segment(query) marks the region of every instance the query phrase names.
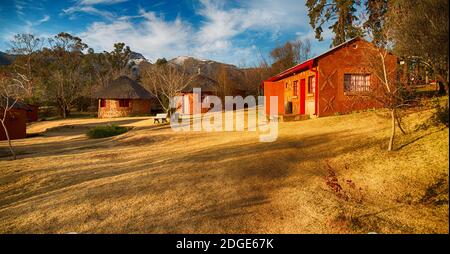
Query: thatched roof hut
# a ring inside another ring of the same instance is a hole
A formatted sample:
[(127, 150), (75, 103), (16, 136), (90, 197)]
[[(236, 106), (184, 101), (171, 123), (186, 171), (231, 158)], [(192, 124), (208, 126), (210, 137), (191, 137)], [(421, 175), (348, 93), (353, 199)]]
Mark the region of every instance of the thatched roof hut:
[(151, 101), (153, 97), (148, 91), (137, 82), (125, 76), (122, 76), (110, 82), (110, 84), (96, 93), (96, 98), (98, 98), (98, 116), (102, 118), (119, 117), (138, 115), (145, 115), (151, 113)]

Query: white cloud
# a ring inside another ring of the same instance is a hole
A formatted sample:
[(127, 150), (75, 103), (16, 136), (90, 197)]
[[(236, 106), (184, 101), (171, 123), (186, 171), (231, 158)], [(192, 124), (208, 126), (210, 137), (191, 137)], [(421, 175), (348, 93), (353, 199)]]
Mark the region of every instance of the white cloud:
[(44, 15), (44, 17), (36, 22), (39, 24), (46, 22), (50, 20), (50, 16), (48, 15)]
[(97, 50), (112, 50), (114, 42), (123, 42), (131, 47), (131, 49), (140, 53), (152, 60), (162, 57), (175, 56), (183, 54), (189, 50), (189, 36), (191, 28), (189, 24), (178, 18), (171, 22), (167, 22), (152, 12), (141, 11), (142, 20), (137, 22), (132, 22), (127, 19), (117, 20), (110, 23), (100, 22), (96, 22), (90, 25), (87, 30), (79, 35), (87, 44)]
[(101, 10), (93, 6), (93, 5), (104, 4), (110, 5), (125, 2), (129, 0), (80, 0), (74, 5), (66, 9), (63, 9), (63, 13), (71, 15), (70, 19), (72, 19), (76, 18), (72, 15), (78, 13), (86, 13), (95, 15), (99, 15), (107, 19), (111, 20), (117, 16), (112, 13), (112, 12)]
[(194, 40), (197, 46), (194, 52), (204, 57), (213, 56), (223, 59), (229, 59), (236, 56), (235, 53), (238, 52), (244, 55), (254, 55), (257, 53), (255, 48), (250, 46), (242, 47), (237, 47), (232, 43), (236, 37), (244, 33), (249, 34), (254, 34), (255, 38), (262, 34), (269, 34), (269, 38), (274, 42), (280, 37), (282, 32), (293, 28), (302, 29), (307, 29), (308, 27), (305, 5), (294, 0), (279, 1), (261, 0), (250, 0), (243, 3), (240, 7), (227, 8), (226, 2), (210, 0), (201, 0), (197, 14), (202, 16), (205, 20), (202, 24), (195, 36)]
[(94, 7), (90, 6), (84, 6), (76, 5), (63, 10), (64, 14), (74, 14), (80, 12), (88, 13), (90, 14), (99, 15), (105, 18), (109, 19), (113, 19), (115, 16), (114, 14), (108, 11), (100, 10)]
[[(290, 33), (294, 36), (304, 36), (313, 40), (314, 35), (310, 28), (305, 5), (297, 0), (272, 1), (268, 0), (249, 0), (232, 7), (228, 6), (229, 2), (212, 0), (201, 0), (195, 13), (203, 18), (197, 27), (178, 17), (174, 20), (167, 20), (153, 12), (140, 9), (138, 15), (126, 16), (119, 16), (104, 12), (101, 16), (108, 17), (108, 22), (97, 22), (90, 24), (86, 30), (78, 35), (89, 45), (98, 51), (112, 49), (114, 43), (123, 42), (130, 46), (132, 50), (142, 53), (147, 59), (154, 60), (161, 57), (171, 58), (181, 55), (190, 55), (200, 58), (204, 58), (236, 64), (246, 63), (251, 64), (256, 60), (261, 52), (254, 44), (258, 45), (258, 40), (278, 41), (286, 33)], [(65, 13), (86, 12), (100, 14), (100, 10), (92, 6), (96, 4), (106, 4), (105, 0), (80, 0), (76, 5), (65, 10)], [(121, 2), (121, 0), (114, 0), (108, 3)], [(296, 35), (295, 31), (300, 31)]]
[(80, 0), (79, 3), (79, 4), (84, 5), (88, 5), (105, 4), (113, 4), (120, 3), (128, 1), (129, 0)]

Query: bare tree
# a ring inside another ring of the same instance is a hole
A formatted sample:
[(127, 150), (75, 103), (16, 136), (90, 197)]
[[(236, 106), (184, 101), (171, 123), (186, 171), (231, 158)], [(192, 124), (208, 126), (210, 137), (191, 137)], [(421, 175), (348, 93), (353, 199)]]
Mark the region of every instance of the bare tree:
[(158, 101), (164, 110), (170, 114), (172, 113), (170, 110), (170, 103), (171, 99), (180, 94), (182, 90), (189, 86), (194, 79), (195, 75), (188, 72), (186, 70), (183, 66), (174, 65), (169, 63), (163, 63), (165, 64), (153, 65), (149, 64), (143, 67), (141, 80), (143, 84), (149, 91)]
[(236, 86), (235, 82), (230, 78), (230, 73), (227, 66), (223, 65), (221, 65), (217, 76), (217, 95), (224, 101), (225, 96), (230, 96), (233, 92), (233, 90)]
[(29, 98), (33, 97), (36, 88), (37, 82), (36, 83), (37, 76), (35, 72), (35, 68), (37, 64), (37, 52), (41, 50), (44, 44), (44, 40), (40, 38), (36, 37), (32, 34), (16, 34), (11, 42), (10, 40), (11, 49), (8, 51), (17, 55), (17, 57), (14, 62), (14, 70), (16, 82), (19, 82), (24, 85), (25, 91), (24, 97)]
[(277, 47), (273, 49), (270, 53), (270, 55), (273, 60), (272, 68), (274, 73), (278, 73), (289, 68), (310, 58), (311, 56), (311, 46), (309, 40), (303, 40), (299, 39), (292, 42), (287, 42), (282, 46)]
[(21, 80), (14, 79), (10, 77), (5, 74), (0, 73), (0, 105), (1, 115), (0, 121), (6, 136), (8, 143), (9, 148), (14, 160), (16, 159), (16, 154), (13, 147), (7, 126), (6, 127), (6, 122), (8, 118), (12, 116), (12, 109), (16, 106), (18, 102), (26, 91), (26, 87)]
[(402, 125), (401, 109), (410, 106), (414, 103), (414, 98), (408, 94), (412, 91), (409, 86), (398, 77), (397, 60), (398, 60), (396, 56), (389, 52), (389, 50), (383, 47), (368, 46), (365, 51), (365, 57), (361, 60), (365, 61), (371, 72), (376, 78), (372, 80), (377, 84), (372, 84), (368, 96), (376, 100), (389, 110), (391, 126), (391, 131), (387, 150), (391, 152), (394, 148), (394, 144), (396, 129), (397, 127), (404, 134), (406, 133)]

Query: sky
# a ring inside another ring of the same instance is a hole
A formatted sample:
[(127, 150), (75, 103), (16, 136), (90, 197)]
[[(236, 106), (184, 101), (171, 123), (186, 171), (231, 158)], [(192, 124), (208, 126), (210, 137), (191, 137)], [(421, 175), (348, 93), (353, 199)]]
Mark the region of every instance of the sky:
[(152, 62), (159, 58), (171, 59), (180, 56), (192, 56), (202, 59), (208, 59), (241, 66), (254, 66), (264, 56), (267, 60), (270, 50), (285, 43), (299, 38), (311, 40), (313, 56), (325, 51), (330, 47), (332, 34), (328, 31), (324, 31), (324, 40), (320, 42), (314, 38), (314, 33), (309, 24), (309, 20), (304, 0), (245, 0), (241, 1), (231, 0), (226, 1), (214, 0), (169, 0), (165, 1), (143, 0), (0, 0), (0, 51), (5, 51), (10, 48), (9, 43), (16, 33), (31, 33), (40, 37), (50, 37), (64, 31), (79, 37), (97, 52), (111, 51), (115, 42), (123, 42), (130, 46), (131, 50), (142, 54)]

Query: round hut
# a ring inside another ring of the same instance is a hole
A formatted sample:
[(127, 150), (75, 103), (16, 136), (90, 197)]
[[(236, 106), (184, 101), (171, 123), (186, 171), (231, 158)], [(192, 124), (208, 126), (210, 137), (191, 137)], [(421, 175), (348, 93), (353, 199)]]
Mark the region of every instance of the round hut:
[(108, 84), (109, 85), (97, 93), (98, 103), (98, 117), (103, 118), (122, 117), (136, 115), (147, 114), (151, 113), (151, 103), (152, 95), (143, 87), (137, 82), (125, 76), (121, 76)]

